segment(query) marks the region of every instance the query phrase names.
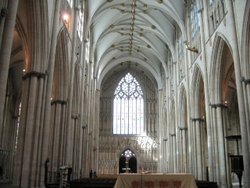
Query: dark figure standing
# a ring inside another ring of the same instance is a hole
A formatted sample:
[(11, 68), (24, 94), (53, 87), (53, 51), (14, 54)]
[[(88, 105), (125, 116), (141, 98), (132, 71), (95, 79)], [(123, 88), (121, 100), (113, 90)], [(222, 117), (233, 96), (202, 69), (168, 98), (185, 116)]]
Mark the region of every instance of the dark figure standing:
[(95, 179), (97, 176), (97, 175), (96, 171), (94, 171), (93, 176)]
[(89, 178), (92, 178), (93, 174), (93, 171), (91, 170), (90, 169)]

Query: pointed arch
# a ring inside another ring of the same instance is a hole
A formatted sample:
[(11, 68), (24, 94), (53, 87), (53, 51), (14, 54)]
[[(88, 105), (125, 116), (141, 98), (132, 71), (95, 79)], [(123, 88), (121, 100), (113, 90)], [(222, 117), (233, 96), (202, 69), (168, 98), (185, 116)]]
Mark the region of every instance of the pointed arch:
[(170, 123), (169, 126), (169, 133), (173, 135), (176, 134), (176, 121), (175, 116), (176, 118), (175, 113), (176, 115), (175, 106), (175, 101), (172, 97), (169, 108), (170, 113), (170, 117), (169, 122)]
[(56, 48), (55, 65), (53, 78), (53, 82), (52, 97), (58, 99), (58, 98), (66, 100), (68, 91), (69, 83), (69, 76), (68, 78), (69, 72), (69, 67), (68, 60), (69, 62), (68, 55), (68, 43), (67, 32), (64, 28), (59, 34)]
[(249, 79), (250, 71), (250, 56), (249, 58), (250, 50), (250, 38), (249, 34), (250, 30), (250, 2), (248, 1), (247, 0), (244, 14), (245, 12), (244, 17), (242, 24), (243, 23), (242, 35), (241, 39), (242, 39), (241, 45), (241, 49), (240, 51), (242, 55), (241, 54), (242, 60), (242, 65), (241, 70), (242, 68), (242, 73), (246, 79)]
[(179, 98), (179, 102), (178, 105), (179, 103), (180, 118), (179, 127), (182, 128), (187, 128), (187, 116), (188, 118), (187, 113), (187, 98), (185, 86), (182, 84), (180, 88)]
[[(225, 96), (226, 95), (222, 93), (222, 82), (221, 84), (222, 76), (222, 72), (223, 62), (226, 63), (226, 61), (222, 61), (223, 55), (224, 54), (225, 56), (225, 50), (226, 50), (232, 55), (230, 55), (232, 59), (233, 60), (232, 54), (232, 49), (229, 42), (227, 40), (221, 33), (217, 33), (214, 40), (214, 44), (212, 53), (211, 66), (209, 77), (210, 80), (209, 81), (211, 86), (210, 95), (208, 96), (211, 96), (211, 101), (209, 101), (213, 104), (222, 102)], [(233, 63), (233, 61), (230, 63), (232, 63), (231, 66)]]
[(202, 72), (199, 66), (197, 65), (195, 65), (193, 73), (192, 83), (191, 88), (191, 103), (194, 108), (192, 109), (191, 116), (196, 118), (200, 118), (205, 115), (204, 109), (205, 109), (204, 89), (204, 85)]

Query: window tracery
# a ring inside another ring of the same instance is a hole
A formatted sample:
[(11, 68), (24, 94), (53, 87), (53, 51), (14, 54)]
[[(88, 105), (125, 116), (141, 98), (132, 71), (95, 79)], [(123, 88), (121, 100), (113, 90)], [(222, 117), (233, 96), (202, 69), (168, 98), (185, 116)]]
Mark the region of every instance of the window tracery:
[(116, 88), (114, 93), (113, 108), (113, 134), (122, 134), (127, 135), (125, 134), (134, 135), (139, 135), (143, 134), (144, 130), (144, 104), (143, 93), (139, 83), (138, 82), (130, 73), (127, 73), (121, 80)]

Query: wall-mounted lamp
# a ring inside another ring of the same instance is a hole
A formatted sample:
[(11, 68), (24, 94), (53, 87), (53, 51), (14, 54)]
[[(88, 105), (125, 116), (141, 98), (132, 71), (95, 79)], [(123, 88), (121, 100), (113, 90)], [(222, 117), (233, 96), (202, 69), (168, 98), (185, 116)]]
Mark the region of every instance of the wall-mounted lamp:
[(70, 18), (68, 13), (65, 12), (62, 14), (62, 18), (63, 22), (68, 29), (69, 29), (69, 24)]
[(184, 42), (186, 49), (190, 51), (195, 53), (199, 53), (198, 49), (195, 47), (193, 46), (192, 48), (189, 42)]

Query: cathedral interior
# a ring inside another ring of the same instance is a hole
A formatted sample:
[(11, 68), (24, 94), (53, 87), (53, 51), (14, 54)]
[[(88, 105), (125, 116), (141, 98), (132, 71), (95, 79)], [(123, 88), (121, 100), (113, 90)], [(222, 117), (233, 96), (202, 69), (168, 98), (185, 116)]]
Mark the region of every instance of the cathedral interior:
[(250, 1), (246, 0), (237, 1), (233, 0), (0, 0), (0, 187), (4, 185), (22, 188), (45, 188), (45, 178), (56, 179), (61, 169), (70, 169), (72, 180), (88, 177), (91, 170), (96, 173), (98, 177), (113, 176), (123, 173), (185, 173), (192, 174), (196, 180), (215, 182), (221, 188), (250, 187), (250, 31)]

